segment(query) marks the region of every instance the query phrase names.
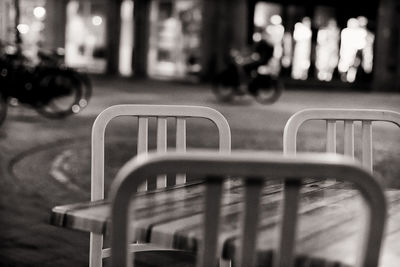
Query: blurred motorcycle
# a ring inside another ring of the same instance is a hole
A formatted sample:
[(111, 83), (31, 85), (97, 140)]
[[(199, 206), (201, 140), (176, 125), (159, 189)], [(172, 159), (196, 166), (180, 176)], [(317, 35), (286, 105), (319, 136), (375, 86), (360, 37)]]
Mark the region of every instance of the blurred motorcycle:
[(278, 73), (274, 72), (272, 67), (267, 64), (270, 60), (272, 56), (272, 52), (270, 50), (261, 55), (257, 52), (252, 52), (250, 56), (245, 56), (237, 50), (232, 50), (229, 55), (226, 64), (227, 67), (220, 72), (214, 77), (212, 89), (218, 100), (225, 102), (229, 102), (234, 100), (236, 96), (241, 96), (249, 94), (253, 96), (255, 100), (262, 104), (271, 104), (277, 101), (280, 97), (284, 89), (283, 83), (280, 81)]
[(66, 67), (61, 61), (62, 56), (52, 53), (38, 52), (39, 64), (34, 64), (19, 51), (11, 46), (3, 47), (0, 56), (0, 126), (6, 118), (9, 103), (14, 104), (20, 103), (25, 104), (33, 108), (41, 115), (51, 118), (62, 118), (77, 113), (87, 106), (91, 94), (92, 88), (89, 79), (86, 74), (82, 74), (71, 68)]

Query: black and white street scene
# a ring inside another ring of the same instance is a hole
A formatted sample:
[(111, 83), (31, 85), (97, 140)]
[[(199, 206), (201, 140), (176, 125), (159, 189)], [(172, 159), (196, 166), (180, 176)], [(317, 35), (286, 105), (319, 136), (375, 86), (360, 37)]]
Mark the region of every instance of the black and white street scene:
[(0, 0), (0, 267), (110, 267), (123, 266), (148, 267), (208, 266), (307, 267), (315, 266), (398, 267), (400, 263), (400, 3), (396, 0), (308, 0)]

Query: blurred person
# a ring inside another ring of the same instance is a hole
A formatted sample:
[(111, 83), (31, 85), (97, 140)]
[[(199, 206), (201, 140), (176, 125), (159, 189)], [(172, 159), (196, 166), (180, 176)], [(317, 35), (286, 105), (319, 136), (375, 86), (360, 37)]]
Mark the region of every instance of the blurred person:
[(254, 38), (254, 42), (250, 50), (250, 57), (242, 57), (242, 65), (244, 69), (249, 70), (257, 69), (259, 67), (268, 63), (274, 54), (274, 43), (271, 37), (266, 31), (262, 31), (261, 33)]
[(318, 32), (317, 37), (316, 54), (316, 58), (317, 76), (319, 80), (326, 81), (331, 81), (332, 79), (333, 73), (338, 64), (339, 58), (339, 40), (340, 32), (334, 19), (330, 19), (326, 27), (321, 28)]
[(283, 54), (283, 45), (284, 27), (282, 24), (282, 19), (280, 15), (274, 14), (276, 15), (271, 16), (270, 20), (270, 24), (267, 26), (266, 31), (273, 46), (273, 55), (272, 59), (270, 63), (271, 64), (271, 68), (273, 68), (275, 73), (279, 73), (281, 65), (280, 64), (281, 59)]
[(289, 68), (292, 62), (292, 53), (293, 41), (292, 34), (289, 32), (285, 32), (283, 36), (282, 44), (283, 44), (282, 62), (282, 66), (286, 68)]
[(368, 22), (367, 18), (363, 16), (358, 16), (357, 19), (359, 23), (360, 27), (363, 32), (363, 36), (365, 36), (365, 44), (361, 51), (361, 63), (362, 71), (367, 74), (369, 74), (372, 72), (373, 62), (373, 45), (375, 36), (372, 32), (368, 30), (367, 26)]
[(308, 77), (308, 71), (310, 67), (311, 63), (311, 39), (312, 35), (311, 26), (311, 19), (308, 17), (304, 17), (301, 22), (295, 24), (293, 36), (294, 42), (293, 62), (292, 69), (292, 78), (297, 79), (306, 80)]
[(342, 81), (347, 82), (355, 82), (356, 74), (361, 62), (361, 58), (362, 50), (365, 46), (366, 40), (366, 32), (360, 26), (359, 22), (356, 18), (352, 18), (348, 20), (346, 28), (342, 30), (341, 35), (340, 55), (338, 67), (339, 72), (341, 76)]
[[(269, 68), (268, 64), (273, 56), (274, 51), (274, 47), (273, 42), (270, 35), (264, 30), (253, 36), (254, 44), (249, 48), (249, 52), (243, 53), (237, 50), (230, 50), (230, 56), (234, 61), (234, 71), (231, 76), (237, 75), (238, 81), (244, 81), (248, 80), (248, 76), (252, 73), (260, 68), (260, 67)], [(247, 82), (236, 82), (240, 85), (234, 88), (234, 90), (238, 90), (240, 92), (245, 92), (247, 87)]]

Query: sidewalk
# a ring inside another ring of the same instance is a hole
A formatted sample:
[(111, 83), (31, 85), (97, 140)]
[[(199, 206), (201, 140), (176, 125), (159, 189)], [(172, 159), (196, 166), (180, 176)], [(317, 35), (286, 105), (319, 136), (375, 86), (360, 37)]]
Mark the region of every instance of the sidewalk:
[[(0, 130), (0, 266), (87, 266), (89, 241), (88, 234), (59, 229), (49, 225), (49, 212), (52, 206), (86, 200), (89, 200), (90, 184), (90, 136), (91, 126), (97, 114), (110, 105), (127, 103), (142, 104), (177, 104), (209, 106), (218, 110), (226, 117), (232, 128), (232, 149), (282, 150), (282, 130), (286, 121), (293, 113), (306, 107), (367, 108), (388, 109), (400, 111), (400, 94), (369, 93), (317, 90), (287, 90), (278, 102), (269, 106), (260, 105), (248, 97), (231, 104), (221, 104), (216, 101), (208, 85), (199, 85), (153, 81), (106, 78), (97, 77), (93, 80), (94, 88), (93, 96), (87, 108), (77, 115), (63, 120), (50, 120), (37, 116), (34, 111), (22, 107), (12, 108), (6, 122)], [(135, 151), (135, 131), (134, 126), (121, 121), (116, 123), (107, 133), (106, 155), (109, 155), (106, 168), (107, 186), (117, 170)], [(389, 176), (396, 181), (389, 181), (390, 186), (400, 188), (400, 170), (398, 163), (400, 159), (400, 153), (397, 148), (400, 142), (399, 129), (383, 126), (378, 128), (375, 137), (378, 145), (374, 147), (379, 165), (377, 171), (382, 172), (384, 177)], [(188, 144), (197, 147), (215, 147), (217, 141), (211, 132), (201, 124), (191, 124)], [(301, 146), (315, 148), (321, 146), (321, 134), (314, 127), (307, 132), (314, 138), (311, 142), (304, 142)]]

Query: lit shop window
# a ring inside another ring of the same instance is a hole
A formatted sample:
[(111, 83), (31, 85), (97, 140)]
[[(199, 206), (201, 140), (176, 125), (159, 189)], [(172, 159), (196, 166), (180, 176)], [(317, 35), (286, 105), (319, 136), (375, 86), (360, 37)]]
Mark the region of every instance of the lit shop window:
[(340, 31), (334, 19), (330, 19), (326, 27), (321, 27), (318, 31), (316, 49), (316, 61), (315, 63), (317, 71), (317, 76), (319, 80), (326, 81), (331, 81), (333, 77), (333, 74), (338, 64), (339, 58), (339, 49)]
[(73, 67), (84, 68), (91, 72), (95, 72), (100, 73), (105, 71), (106, 60), (105, 59), (105, 42), (106, 38), (105, 19), (104, 11), (93, 3), (89, 2), (70, 1), (67, 5), (66, 45), (65, 46), (65, 60), (68, 65)]
[(293, 35), (294, 43), (294, 47), (292, 69), (292, 78), (297, 79), (306, 80), (308, 77), (308, 73), (311, 63), (311, 44), (312, 46), (311, 39), (312, 35), (311, 26), (311, 21), (309, 17), (304, 17), (301, 22), (296, 23), (294, 29)]
[[(254, 16), (254, 30), (253, 39), (256, 43), (263, 38), (271, 42), (274, 46), (274, 55), (269, 64), (276, 70), (281, 71), (297, 80), (316, 79), (327, 82), (340, 79), (345, 82), (353, 82), (369, 77), (363, 75), (372, 73), (373, 65), (373, 57), (374, 35), (368, 28), (368, 19), (362, 16), (349, 19), (347, 25), (344, 29), (340, 29), (337, 24), (334, 7), (315, 6), (313, 18), (302, 16), (306, 13), (302, 7), (294, 6), (286, 7), (286, 11), (280, 4), (264, 2), (258, 2), (255, 7)], [(287, 21), (283, 21), (281, 14), (286, 14)]]
[(134, 4), (132, 0), (124, 0), (121, 5), (121, 31), (120, 36), (119, 59), (119, 71), (121, 75), (125, 76), (129, 76), (133, 73), (132, 66), (133, 40), (134, 27), (133, 14)]
[(148, 58), (148, 72), (150, 76), (162, 77), (187, 78), (191, 76), (195, 76), (201, 71), (200, 58), (200, 39), (201, 21), (202, 19), (200, 1), (196, 0), (186, 0), (168, 1), (156, 0), (152, 2), (150, 18), (150, 44)]

